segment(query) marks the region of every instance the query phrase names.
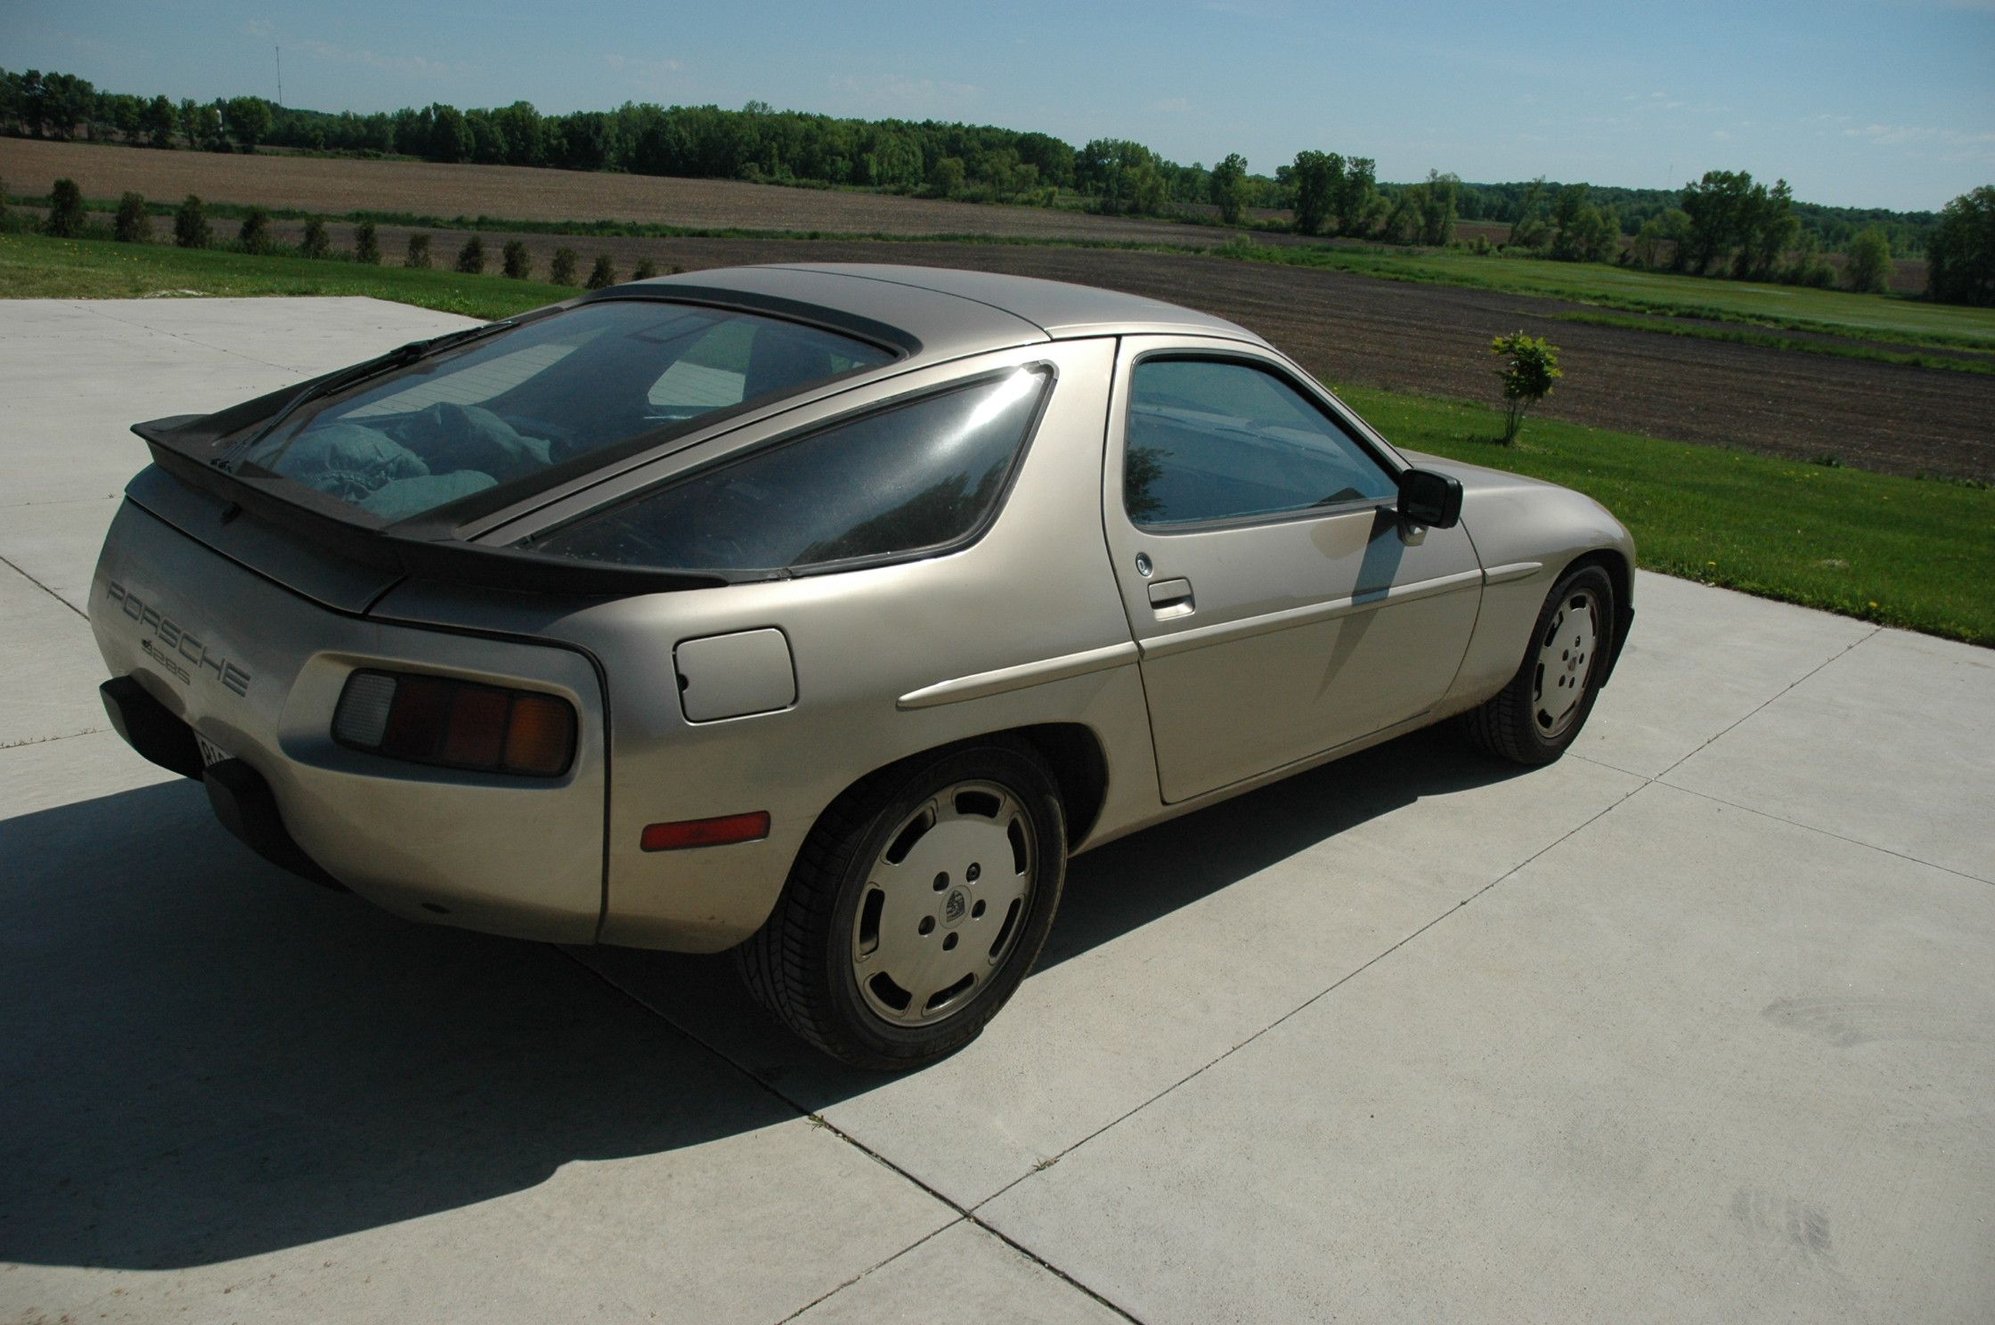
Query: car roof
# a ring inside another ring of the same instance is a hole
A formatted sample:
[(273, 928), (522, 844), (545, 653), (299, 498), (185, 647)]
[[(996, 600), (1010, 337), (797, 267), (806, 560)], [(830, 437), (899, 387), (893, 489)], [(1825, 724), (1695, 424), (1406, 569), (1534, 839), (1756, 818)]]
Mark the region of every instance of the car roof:
[(1051, 280), (986, 272), (889, 264), (774, 264), (698, 271), (620, 287), (711, 298), (739, 295), (755, 301), (779, 301), (805, 316), (813, 309), (893, 327), (920, 344), (922, 357), (952, 357), (1036, 341), (1116, 334), (1197, 334), (1265, 344), (1260, 337), (1225, 319), (1142, 296)]

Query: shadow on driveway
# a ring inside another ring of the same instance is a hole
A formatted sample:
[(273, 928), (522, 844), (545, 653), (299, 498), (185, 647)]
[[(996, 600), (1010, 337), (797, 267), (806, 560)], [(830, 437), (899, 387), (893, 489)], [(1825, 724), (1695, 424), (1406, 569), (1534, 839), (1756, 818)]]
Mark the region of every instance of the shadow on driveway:
[[(1098, 848), (1072, 861), (1060, 913), (1036, 966), (1041, 972), (1074, 959), (1354, 827), (1420, 800), (1497, 783), (1530, 771), (1468, 751), (1453, 731), (1431, 728)], [(806, 1112), (818, 1112), (880, 1086), (882, 1078), (843, 1069), (803, 1046), (759, 1009), (735, 980), (730, 957), (665, 954), (613, 948), (577, 949), (573, 954), (609, 981)], [(1409, 876), (1416, 873), (1427, 845), (1417, 840), (1404, 843)], [(1276, 945), (1268, 960), (1283, 960)]]
[[(0, 821), (0, 901), (9, 919), (0, 938), (0, 999), (9, 1029), (0, 1038), (0, 1261), (168, 1269), (240, 1258), (451, 1209), (536, 1186), (566, 1162), (660, 1153), (779, 1124), (880, 1086), (882, 1079), (829, 1065), (764, 1018), (735, 983), (728, 959), (603, 950), (580, 953), (602, 980), (554, 947), (412, 925), (264, 867), (214, 825), (199, 787), (176, 781)], [(1447, 736), (1418, 735), (1101, 849), (1078, 860), (1042, 966), (1071, 960), (1329, 836), (1415, 799), (1497, 780), (1514, 771), (1461, 753)], [(663, 1022), (604, 981), (620, 985), (669, 1019)]]

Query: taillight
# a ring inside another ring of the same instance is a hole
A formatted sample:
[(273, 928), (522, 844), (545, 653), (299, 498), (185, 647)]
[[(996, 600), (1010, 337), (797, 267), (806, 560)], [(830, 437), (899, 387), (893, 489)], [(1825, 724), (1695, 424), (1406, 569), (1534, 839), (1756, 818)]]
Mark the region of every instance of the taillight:
[(468, 770), (552, 778), (566, 772), (574, 756), (577, 726), (574, 708), (561, 697), (433, 676), (360, 670), (348, 677), (335, 713), (332, 735), (343, 745), (392, 758)]

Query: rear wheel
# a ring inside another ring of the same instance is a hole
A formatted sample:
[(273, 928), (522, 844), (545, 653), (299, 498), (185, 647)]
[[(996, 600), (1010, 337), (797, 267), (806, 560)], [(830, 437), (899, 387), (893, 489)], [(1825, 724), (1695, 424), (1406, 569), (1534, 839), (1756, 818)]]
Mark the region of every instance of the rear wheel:
[(1540, 765), (1556, 760), (1573, 741), (1587, 719), (1601, 685), (1614, 641), (1615, 618), (1613, 581), (1601, 567), (1588, 564), (1568, 574), (1555, 586), (1541, 609), (1531, 641), (1519, 669), (1505, 689), (1465, 716), (1466, 728), (1477, 744), (1491, 753), (1523, 764)]
[(1011, 996), (1039, 953), (1057, 907), (1064, 879), (1066, 829), (1055, 784), (1039, 758), (1022, 745), (986, 744), (921, 756), (864, 782), (828, 809), (805, 843), (775, 911), (759, 933), (736, 951), (749, 990), (802, 1038), (841, 1061), (870, 1069), (897, 1070), (927, 1063), (968, 1043)]

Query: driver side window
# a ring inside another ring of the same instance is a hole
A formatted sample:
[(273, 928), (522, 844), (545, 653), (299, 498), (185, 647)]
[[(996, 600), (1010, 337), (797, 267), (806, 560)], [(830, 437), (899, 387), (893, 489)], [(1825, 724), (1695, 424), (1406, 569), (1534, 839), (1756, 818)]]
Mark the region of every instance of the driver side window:
[(1393, 500), (1397, 493), (1393, 476), (1343, 427), (1274, 371), (1236, 360), (1159, 357), (1141, 360), (1133, 367), (1127, 412), (1124, 466), (1124, 505), (1134, 525), (1151, 528), (1264, 518), (1347, 504)]

